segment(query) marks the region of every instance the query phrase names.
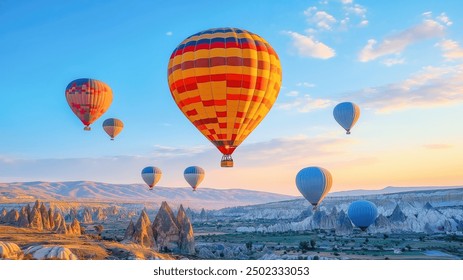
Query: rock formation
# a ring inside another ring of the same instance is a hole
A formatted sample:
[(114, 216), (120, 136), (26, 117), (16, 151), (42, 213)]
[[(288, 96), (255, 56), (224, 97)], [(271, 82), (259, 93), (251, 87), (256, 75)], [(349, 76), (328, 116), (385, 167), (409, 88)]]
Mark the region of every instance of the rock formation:
[(162, 251), (177, 251), (190, 254), (195, 254), (195, 248), (193, 228), (189, 218), (187, 216), (183, 206), (180, 206), (177, 216), (175, 217), (171, 209), (166, 202), (163, 202), (152, 224), (145, 210), (142, 211), (136, 224), (131, 220), (124, 234), (124, 240), (136, 243), (146, 247), (152, 247)]
[(93, 221), (102, 221), (106, 220), (107, 217), (105, 213), (104, 214), (104, 210), (100, 207), (98, 207), (93, 216)]
[(84, 223), (92, 223), (93, 221), (91, 210), (89, 208), (85, 208), (82, 213), (82, 217), (81, 221)]
[(7, 215), (7, 211), (4, 207), (0, 213), (0, 223), (4, 223), (3, 222), (4, 217)]
[(33, 259), (44, 260), (50, 259), (55, 260), (78, 260), (77, 256), (73, 253), (68, 248), (61, 246), (54, 246), (41, 245), (37, 246), (32, 246), (27, 248), (23, 254), (28, 255)]
[(55, 212), (53, 218), (54, 222), (54, 226), (53, 231), (59, 234), (68, 234), (67, 228), (64, 217), (63, 216), (60, 212)]
[(167, 250), (171, 250), (178, 247), (179, 237), (180, 232), (177, 223), (177, 221), (171, 209), (164, 200), (156, 216), (152, 225), (152, 228), (155, 240), (158, 247), (160, 251)]
[(353, 231), (353, 227), (351, 221), (344, 211), (342, 210), (341, 210), (338, 215), (337, 218), (336, 225), (335, 229), (337, 234), (349, 234)]
[(178, 246), (181, 252), (191, 254), (195, 254), (195, 246), (193, 228), (191, 223), (182, 205), (181, 204), (178, 211), (176, 221), (177, 219), (177, 223), (179, 230), (179, 237)]
[(131, 218), (129, 225), (125, 231), (124, 238), (124, 240), (131, 240), (131, 239), (133, 235), (135, 230), (134, 227), (135, 227), (132, 219)]
[[(49, 230), (55, 232), (55, 233), (81, 235), (81, 229), (80, 224), (75, 218), (70, 225), (66, 225), (65, 219), (61, 213), (57, 211), (53, 212), (52, 208), (47, 209), (44, 204), (37, 200), (32, 208), (29, 205), (22, 207), (19, 212), (15, 208), (5, 214), (1, 221), (7, 224), (20, 227), (26, 227), (38, 230)], [(71, 210), (71, 212), (76, 213), (76, 211)]]
[(402, 211), (398, 204), (397, 204), (393, 212), (388, 218), (391, 222), (404, 222), (407, 218), (407, 217)]
[(43, 229), (48, 230), (50, 230), (51, 229), (49, 217), (47, 208), (46, 207), (42, 202), (39, 208), (40, 213), (42, 220), (42, 225)]
[(155, 247), (155, 240), (153, 235), (153, 231), (151, 227), (151, 221), (147, 214), (145, 210), (142, 210), (137, 222), (133, 228), (133, 233), (130, 240), (145, 247)]
[(40, 212), (39, 209), (34, 206), (31, 211), (31, 214), (29, 220), (30, 221), (29, 226), (31, 228), (39, 230), (43, 230), (43, 226), (42, 217)]
[(12, 209), (7, 213), (3, 219), (4, 223), (12, 225), (17, 225), (17, 223), (19, 219), (19, 213), (16, 209)]
[(79, 221), (75, 218), (70, 225), (67, 226), (67, 234), (74, 235), (81, 235), (81, 229)]
[(22, 207), (19, 213), (19, 218), (17, 224), (18, 227), (29, 227), (30, 222), (29, 219), (28, 211), (26, 207)]
[(18, 259), (18, 258), (22, 253), (21, 249), (19, 247), (16, 243), (0, 241), (0, 259)]

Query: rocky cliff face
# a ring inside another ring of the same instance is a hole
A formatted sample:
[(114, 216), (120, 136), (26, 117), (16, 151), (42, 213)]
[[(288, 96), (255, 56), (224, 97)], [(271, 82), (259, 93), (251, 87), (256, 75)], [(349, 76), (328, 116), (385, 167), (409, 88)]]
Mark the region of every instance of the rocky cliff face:
[(4, 216), (3, 221), (4, 223), (12, 225), (17, 225), (17, 223), (19, 219), (19, 213), (16, 209), (12, 209)]
[(83, 210), (82, 217), (81, 221), (84, 223), (92, 223), (93, 221), (93, 219), (91, 211), (89, 208), (86, 208)]
[(397, 204), (393, 212), (388, 218), (391, 222), (404, 222), (407, 218), (407, 217), (403, 212), (399, 206), (398, 204)]
[(336, 229), (336, 234), (349, 234), (353, 231), (353, 227), (351, 221), (347, 215), (344, 211), (345, 210), (341, 210), (338, 215), (336, 219), (336, 224), (335, 231)]
[(162, 251), (168, 250), (171, 251), (177, 251), (190, 254), (195, 254), (195, 248), (193, 228), (189, 218), (188, 218), (182, 205), (180, 208), (176, 217), (167, 203), (163, 202), (152, 224), (150, 224), (150, 220), (145, 210), (143, 210), (136, 224), (131, 220), (125, 232), (124, 240), (133, 242), (141, 245), (145, 247), (152, 247)]
[(179, 230), (179, 235), (178, 246), (181, 252), (191, 254), (195, 254), (195, 249), (194, 234), (192, 225), (182, 205), (180, 205), (177, 215), (177, 223)]
[(2, 218), (2, 221), (7, 224), (20, 227), (26, 227), (41, 230), (49, 230), (56, 233), (80, 235), (81, 233), (80, 223), (75, 218), (70, 225), (66, 225), (65, 220), (60, 212), (57, 211), (53, 213), (51, 208), (47, 209), (45, 205), (37, 200), (32, 208), (28, 205), (21, 208), (19, 212), (15, 209), (13, 209)]
[(142, 210), (140, 216), (135, 225), (131, 221), (126, 231), (125, 235), (125, 239), (141, 245), (144, 247), (151, 247), (149, 248), (155, 247), (155, 241), (152, 230), (151, 226), (151, 222), (145, 210)]
[(22, 255), (22, 252), (18, 245), (15, 243), (10, 242), (6, 242), (0, 241), (0, 259), (9, 259), (13, 260), (18, 259), (19, 256)]
[(93, 216), (93, 220), (96, 221), (103, 221), (107, 219), (107, 216), (103, 209), (100, 206), (95, 212)]
[(67, 234), (72, 235), (81, 235), (81, 229), (79, 221), (75, 218), (70, 225), (67, 225)]
[(171, 209), (166, 202), (163, 202), (156, 216), (152, 225), (153, 234), (159, 249), (162, 250), (171, 250), (177, 247), (178, 245), (180, 231), (179, 230), (176, 219)]

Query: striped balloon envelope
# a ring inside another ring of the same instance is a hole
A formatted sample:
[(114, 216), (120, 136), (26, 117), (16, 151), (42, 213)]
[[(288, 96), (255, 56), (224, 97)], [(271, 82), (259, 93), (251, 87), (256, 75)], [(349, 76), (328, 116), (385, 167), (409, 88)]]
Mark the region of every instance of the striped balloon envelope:
[(198, 166), (190, 166), (185, 169), (184, 173), (184, 177), (185, 179), (193, 189), (194, 192), (198, 186), (203, 180), (205, 175), (205, 170)]
[(242, 29), (234, 28), (219, 28), (206, 30), (195, 34), (185, 39), (173, 52), (168, 63), (168, 84), (173, 98), (182, 112), (190, 121), (206, 138), (212, 142), (223, 155), (221, 163), (221, 167), (233, 167), (233, 160), (231, 156), (234, 151), (258, 125), (268, 113), (278, 96), (282, 79), (282, 72), (279, 59), (274, 49), (260, 36)]
[(296, 177), (296, 185), (301, 194), (313, 205), (314, 210), (329, 192), (331, 188), (332, 184), (332, 177), (331, 173), (327, 170), (323, 168), (319, 167), (306, 167), (299, 171)]
[(351, 203), (348, 209), (348, 216), (355, 226), (359, 227), (364, 232), (370, 225), (374, 223), (377, 217), (378, 213), (377, 208), (375, 204), (369, 201), (365, 200), (358, 200)]
[(360, 116), (360, 110), (359, 106), (351, 102), (342, 102), (335, 106), (334, 110), (333, 111), (333, 115), (336, 121), (346, 130), (346, 134), (350, 134), (350, 130), (355, 124), (359, 118)]
[(68, 103), (71, 109), (74, 113), (82, 122), (85, 125), (84, 130), (91, 130), (90, 125), (105, 113), (112, 103), (113, 97), (111, 88), (103, 82), (94, 79), (82, 78), (70, 82), (66, 88), (65, 95)]
[(114, 118), (108, 118), (110, 119), (106, 119), (103, 123), (103, 128), (107, 134), (111, 137), (111, 140), (114, 140), (114, 136), (115, 138), (123, 129), (124, 125), (122, 121), (118, 119)]
[(142, 170), (141, 175), (143, 179), (148, 186), (151, 191), (154, 187), (159, 181), (161, 179), (162, 173), (161, 169), (160, 169), (157, 167), (151, 166), (147, 166), (149, 167), (146, 167)]

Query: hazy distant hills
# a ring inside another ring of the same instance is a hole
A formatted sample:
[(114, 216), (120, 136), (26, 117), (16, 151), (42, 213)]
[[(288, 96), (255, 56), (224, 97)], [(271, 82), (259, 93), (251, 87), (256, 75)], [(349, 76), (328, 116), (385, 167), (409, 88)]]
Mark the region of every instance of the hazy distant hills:
[(383, 189), (375, 190), (364, 190), (362, 189), (345, 191), (335, 192), (330, 193), (328, 196), (333, 197), (356, 196), (363, 196), (372, 195), (387, 194), (407, 192), (414, 191), (422, 191), (437, 190), (448, 189), (459, 188), (463, 188), (463, 186), (431, 186), (409, 187), (397, 187), (389, 186)]
[(12, 203), (31, 202), (37, 199), (46, 201), (101, 202), (136, 203), (151, 203), (160, 205), (163, 200), (174, 205), (183, 204), (195, 208), (217, 209), (227, 207), (258, 204), (293, 199), (298, 197), (271, 193), (238, 189), (221, 190), (217, 189), (200, 188), (194, 193), (191, 188), (177, 188), (157, 187), (153, 190), (149, 190), (146, 185), (140, 184), (113, 184), (83, 181), (76, 181), (74, 182), (31, 182), (9, 183), (0, 183), (0, 203)]
[[(114, 184), (84, 181), (75, 181), (71, 182), (34, 182), (0, 183), (0, 203), (14, 203), (31, 202), (37, 199), (44, 201), (102, 202), (131, 203), (151, 203), (159, 205), (163, 200), (176, 205), (182, 204), (194, 208), (218, 209), (228, 207), (252, 205), (289, 200), (300, 199), (300, 196), (293, 196), (264, 192), (236, 189), (230, 189), (226, 190), (218, 189), (199, 188), (197, 192), (192, 192), (191, 188), (179, 188), (157, 187), (151, 191), (143, 184)], [(349, 197), (388, 194), (415, 191), (423, 191), (435, 189), (442, 189), (446, 187), (388, 187), (381, 190), (357, 190), (332, 193), (328, 195), (326, 202), (339, 197)]]

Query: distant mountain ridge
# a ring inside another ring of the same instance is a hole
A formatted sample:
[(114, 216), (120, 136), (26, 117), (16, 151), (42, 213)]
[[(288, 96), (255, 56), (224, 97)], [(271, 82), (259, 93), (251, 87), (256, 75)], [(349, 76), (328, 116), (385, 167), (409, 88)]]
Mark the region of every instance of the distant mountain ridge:
[[(152, 203), (160, 205), (163, 200), (176, 205), (183, 204), (189, 207), (196, 208), (217, 209), (229, 207), (262, 204), (288, 200), (301, 199), (301, 196), (293, 196), (273, 193), (239, 189), (221, 189), (201, 188), (194, 192), (189, 188), (156, 187), (151, 191), (143, 184), (114, 184), (86, 181), (48, 182), (37, 181), (29, 182), (0, 183), (0, 203), (17, 203), (32, 202), (38, 199), (44, 201), (102, 202), (133, 203)], [(421, 191), (426, 191), (459, 188), (456, 186), (447, 187), (389, 187), (379, 190), (355, 190), (330, 193), (326, 199), (342, 197), (375, 195)]]
[(30, 182), (0, 183), (0, 203), (17, 203), (32, 202), (38, 199), (44, 201), (62, 201), (95, 202), (138, 203), (151, 203), (160, 205), (163, 201), (167, 201), (173, 205), (182, 204), (195, 208), (217, 209), (225, 207), (260, 204), (285, 200), (296, 199), (296, 196), (292, 196), (272, 193), (238, 189), (221, 189), (201, 188), (194, 192), (189, 188), (154, 187), (154, 190), (149, 190), (147, 186), (143, 184), (113, 184), (85, 181), (55, 182)]
[(463, 184), (462, 186), (425, 186), (405, 187), (401, 187), (389, 186), (382, 189), (374, 190), (367, 190), (361, 189), (344, 191), (334, 192), (328, 194), (329, 197), (333, 197), (356, 196), (363, 196), (372, 195), (387, 194), (407, 192), (423, 191), (440, 190), (448, 189), (463, 188)]

